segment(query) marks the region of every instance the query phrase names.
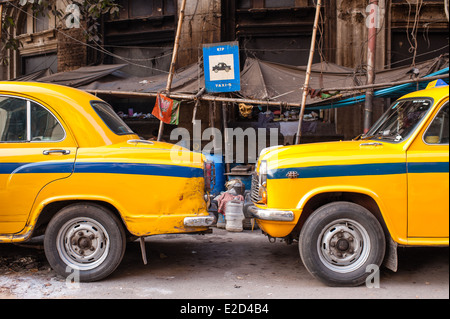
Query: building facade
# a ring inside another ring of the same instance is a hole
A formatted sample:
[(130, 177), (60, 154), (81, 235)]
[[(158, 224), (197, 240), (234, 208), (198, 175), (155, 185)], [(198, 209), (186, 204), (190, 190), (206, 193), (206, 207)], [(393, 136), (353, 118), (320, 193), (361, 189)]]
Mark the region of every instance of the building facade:
[[(8, 80), (47, 69), (54, 73), (72, 70), (82, 66), (101, 64), (124, 63), (129, 64), (123, 71), (138, 76), (148, 76), (167, 73), (170, 64), (178, 19), (178, 13), (182, 0), (117, 0), (121, 10), (114, 16), (104, 16), (98, 21), (100, 33), (98, 43), (88, 42), (85, 32), (90, 28), (82, 21), (78, 24), (69, 22), (66, 16), (57, 17), (50, 11), (35, 16), (30, 6), (20, 6), (17, 1), (1, 1), (3, 19), (10, 16), (16, 25), (9, 33), (22, 43), (17, 50), (2, 50), (1, 55), (8, 58), (9, 64), (0, 66), (0, 79)], [(373, 15), (368, 0), (323, 0), (314, 62), (328, 61), (357, 70), (366, 70), (367, 59), (368, 23), (377, 23), (377, 38), (376, 61), (377, 70), (410, 65), (448, 53), (448, 20), (447, 0), (379, 0), (377, 9), (380, 17), (377, 21), (371, 22)], [(248, 57), (292, 65), (306, 65), (309, 55), (316, 0), (188, 0), (184, 19), (177, 67), (183, 67), (202, 60), (202, 44), (229, 41), (239, 41), (242, 63)], [(348, 138), (362, 131), (363, 106), (358, 106), (328, 112), (327, 120), (336, 124), (336, 132)], [(55, 1), (55, 6), (62, 12), (70, 14), (70, 0)], [(375, 109), (375, 118), (385, 109), (385, 102), (379, 100)]]

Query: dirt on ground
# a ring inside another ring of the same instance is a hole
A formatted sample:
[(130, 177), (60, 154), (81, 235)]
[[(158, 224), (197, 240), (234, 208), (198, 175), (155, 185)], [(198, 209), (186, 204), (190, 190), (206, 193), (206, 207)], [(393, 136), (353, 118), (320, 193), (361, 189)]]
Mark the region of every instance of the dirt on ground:
[(324, 285), (310, 275), (303, 265), (299, 256), (297, 244), (288, 245), (284, 242), (269, 243), (268, 239), (259, 231), (246, 231), (239, 233), (233, 233), (220, 229), (215, 229), (212, 235), (165, 235), (146, 238), (146, 249), (149, 265), (143, 265), (139, 242), (128, 243), (126, 252), (122, 263), (114, 273), (103, 281), (92, 283), (76, 283), (56, 274), (50, 267), (46, 259), (42, 245), (39, 241), (28, 245), (0, 244), (0, 299), (88, 299), (92, 298), (111, 299), (251, 299), (348, 299), (352, 298), (363, 299), (449, 299), (449, 248), (399, 248), (399, 270), (396, 274), (384, 268), (381, 273), (380, 288), (370, 288), (364, 286), (355, 288), (331, 288)]

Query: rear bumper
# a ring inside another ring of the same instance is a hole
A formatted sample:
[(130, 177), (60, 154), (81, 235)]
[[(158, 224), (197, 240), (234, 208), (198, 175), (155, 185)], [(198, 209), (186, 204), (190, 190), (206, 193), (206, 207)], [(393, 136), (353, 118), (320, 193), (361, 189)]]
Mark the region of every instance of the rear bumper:
[(285, 211), (266, 209), (261, 209), (255, 206), (248, 207), (248, 211), (257, 219), (271, 221), (277, 221), (292, 222), (295, 220), (295, 216), (294, 212), (290, 211)]
[(186, 217), (184, 220), (184, 226), (187, 227), (209, 227), (213, 226), (216, 222), (216, 218), (212, 213), (208, 216), (190, 217)]

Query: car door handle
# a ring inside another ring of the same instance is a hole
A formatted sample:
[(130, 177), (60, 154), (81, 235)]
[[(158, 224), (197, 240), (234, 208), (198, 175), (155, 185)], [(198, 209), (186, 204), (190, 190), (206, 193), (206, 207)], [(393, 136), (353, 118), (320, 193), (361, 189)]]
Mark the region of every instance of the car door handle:
[(43, 155), (48, 155), (57, 154), (59, 153), (63, 155), (69, 155), (71, 153), (70, 150), (44, 150), (43, 153)]

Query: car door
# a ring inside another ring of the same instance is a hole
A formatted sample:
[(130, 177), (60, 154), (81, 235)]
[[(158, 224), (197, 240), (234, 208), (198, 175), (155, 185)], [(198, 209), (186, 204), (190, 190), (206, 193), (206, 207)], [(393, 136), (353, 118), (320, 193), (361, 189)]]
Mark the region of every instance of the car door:
[(408, 237), (427, 238), (448, 238), (449, 234), (449, 104), (448, 100), (443, 103), (430, 123), (425, 129), (416, 139), (407, 152), (408, 164)]
[(20, 232), (26, 224), (34, 201), (40, 190), (51, 182), (59, 179), (66, 178), (72, 174), (74, 165), (77, 147), (74, 139), (58, 117), (49, 108), (30, 100), (20, 97), (4, 95), (0, 95), (0, 234), (4, 235)]

